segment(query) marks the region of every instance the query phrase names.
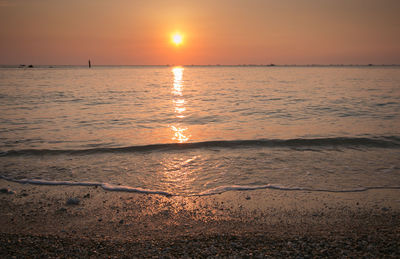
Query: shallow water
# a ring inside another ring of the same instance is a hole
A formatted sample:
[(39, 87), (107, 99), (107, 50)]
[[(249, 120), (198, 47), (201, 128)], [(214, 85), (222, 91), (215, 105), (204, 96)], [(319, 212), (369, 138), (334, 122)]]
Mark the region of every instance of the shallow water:
[[(67, 68), (0, 69), (0, 176), (9, 179), (36, 179), (36, 183), (92, 183), (109, 183), (116, 190), (135, 188), (185, 195), (222, 192), (231, 189), (272, 187), (285, 190), (298, 188), (331, 191), (357, 191), (372, 187), (399, 187), (400, 180), (400, 69), (396, 67), (122, 67), (98, 67), (94, 68), (71, 67)], [(124, 189), (117, 186), (129, 186)]]

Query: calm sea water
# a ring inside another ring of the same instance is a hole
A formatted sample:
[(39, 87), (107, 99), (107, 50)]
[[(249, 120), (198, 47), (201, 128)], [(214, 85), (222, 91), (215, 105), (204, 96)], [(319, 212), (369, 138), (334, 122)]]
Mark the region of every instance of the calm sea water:
[(96, 67), (91, 69), (80, 67), (66, 68), (0, 69), (0, 176), (5, 179), (35, 183), (101, 185), (107, 189), (125, 191), (152, 191), (183, 195), (210, 194), (235, 189), (275, 188), (283, 190), (298, 189), (333, 191), (359, 191), (371, 188), (400, 187), (400, 67), (390, 67)]

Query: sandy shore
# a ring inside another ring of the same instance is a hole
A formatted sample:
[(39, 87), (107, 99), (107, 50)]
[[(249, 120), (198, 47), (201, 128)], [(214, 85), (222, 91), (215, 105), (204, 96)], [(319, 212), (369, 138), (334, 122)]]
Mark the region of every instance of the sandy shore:
[(89, 187), (24, 185), (0, 180), (0, 244), (0, 257), (4, 258), (41, 256), (46, 257), (214, 257), (222, 256), (253, 257), (365, 257), (369, 258), (400, 257), (400, 190), (373, 190), (356, 193), (314, 193), (302, 191), (292, 191), (266, 190), (229, 192), (219, 195), (199, 197), (174, 197), (105, 191), (101, 188)]

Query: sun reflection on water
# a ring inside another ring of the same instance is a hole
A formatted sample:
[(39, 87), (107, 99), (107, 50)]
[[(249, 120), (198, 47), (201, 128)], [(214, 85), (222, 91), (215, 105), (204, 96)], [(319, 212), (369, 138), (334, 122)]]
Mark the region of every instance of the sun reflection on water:
[(182, 96), (183, 84), (183, 79), (182, 81), (183, 76), (183, 72), (184, 68), (182, 67), (174, 67), (172, 70), (174, 77), (174, 79), (172, 93), (177, 96)]
[[(176, 118), (181, 119), (186, 118), (184, 113), (186, 110), (185, 104), (185, 100), (183, 97), (183, 75), (184, 67), (175, 67), (171, 70), (174, 76), (173, 86), (171, 91), (174, 97), (172, 101)], [(177, 141), (181, 143), (187, 142), (190, 138), (190, 134), (186, 133), (188, 127), (183, 127), (179, 121), (178, 121), (176, 125), (172, 125), (171, 128), (174, 134), (173, 135), (172, 140)]]
[(193, 191), (195, 186), (198, 179), (200, 167), (199, 169), (198, 165), (202, 159), (200, 155), (179, 155), (170, 157), (161, 161), (164, 169), (163, 172), (162, 183), (164, 184), (164, 188), (169, 192), (174, 193), (180, 192), (189, 193)]
[(176, 140), (180, 143), (183, 143), (188, 141), (189, 140), (189, 136), (185, 135), (184, 132), (185, 130), (186, 132), (187, 128), (179, 127), (171, 126), (171, 128), (174, 132), (174, 137), (171, 139)]

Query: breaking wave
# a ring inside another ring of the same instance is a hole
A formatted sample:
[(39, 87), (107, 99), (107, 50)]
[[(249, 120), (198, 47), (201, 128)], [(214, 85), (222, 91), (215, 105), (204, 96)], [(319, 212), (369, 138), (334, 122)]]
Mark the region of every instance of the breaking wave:
[(400, 148), (400, 137), (390, 136), (389, 137), (369, 138), (355, 138), (345, 137), (323, 138), (318, 138), (308, 139), (304, 138), (292, 139), (270, 139), (248, 140), (213, 141), (198, 142), (190, 143), (178, 143), (156, 144), (147, 145), (109, 148), (105, 147), (86, 149), (67, 149), (63, 150), (55, 149), (34, 149), (12, 150), (0, 152), (0, 156), (38, 155), (55, 155), (60, 154), (79, 155), (105, 153), (125, 153), (181, 150), (190, 149), (213, 148), (244, 148), (265, 147), (270, 148), (279, 147), (296, 148), (319, 147), (323, 148), (326, 147), (361, 148), (365, 147), (380, 148)]

